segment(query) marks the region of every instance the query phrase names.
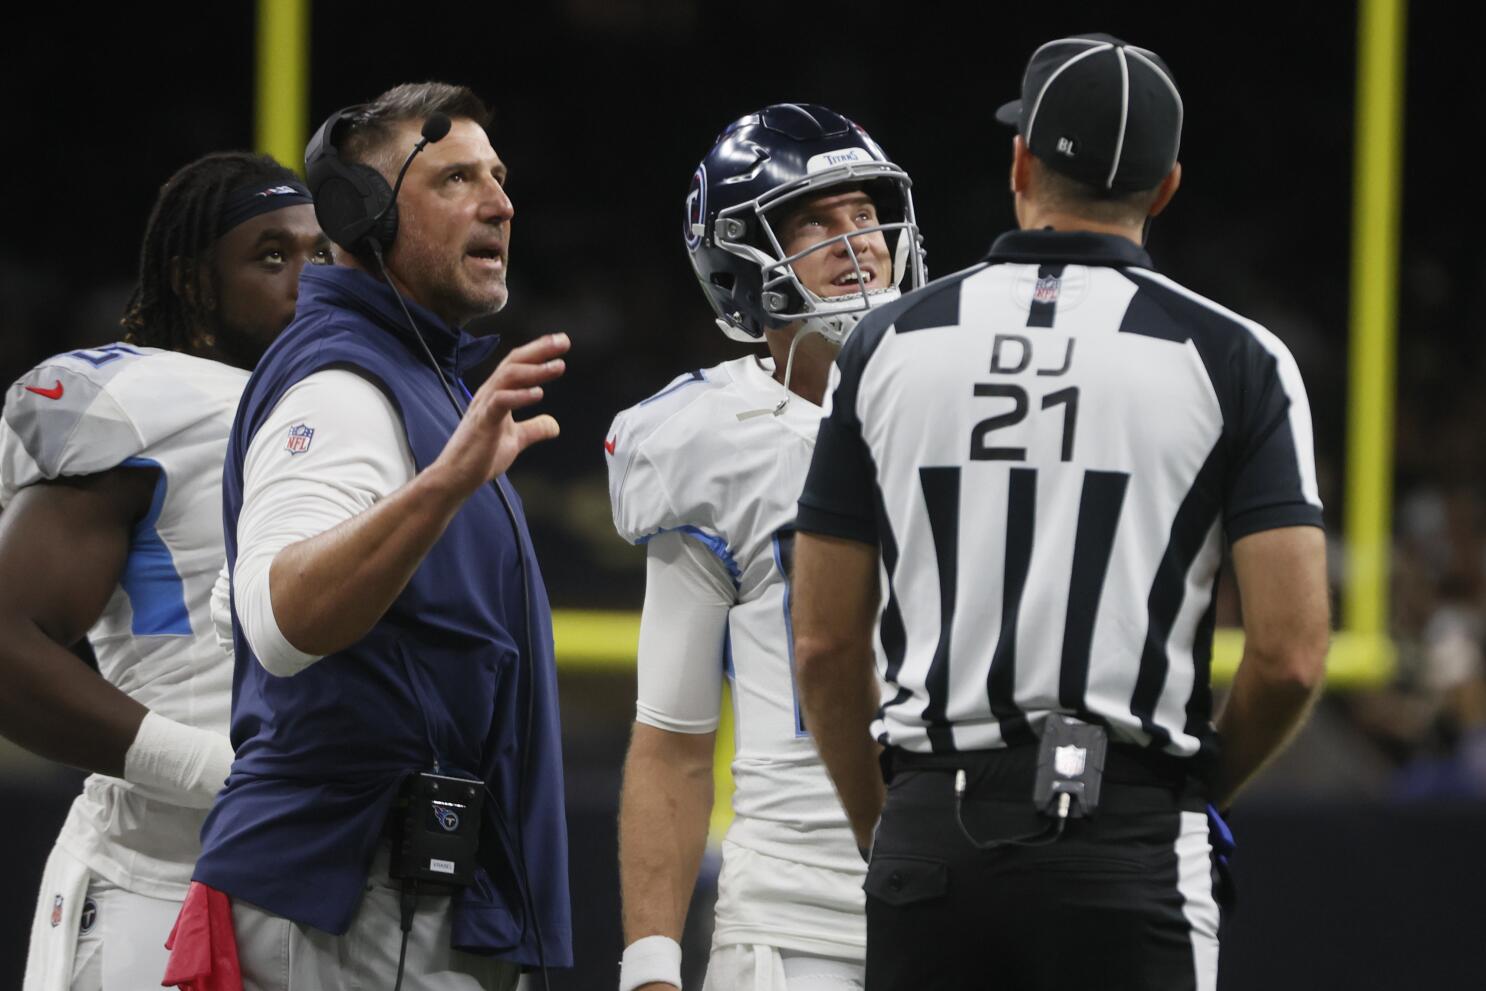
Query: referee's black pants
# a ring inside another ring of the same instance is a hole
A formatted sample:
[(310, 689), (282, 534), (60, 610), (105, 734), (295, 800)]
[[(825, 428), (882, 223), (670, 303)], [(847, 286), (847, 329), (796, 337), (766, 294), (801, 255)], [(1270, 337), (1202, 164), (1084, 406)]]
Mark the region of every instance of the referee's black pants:
[(1109, 748), (1100, 807), (1093, 819), (1069, 819), (1059, 840), (1046, 845), (977, 849), (955, 821), (954, 772), (963, 767), (968, 782), (960, 818), (975, 841), (1040, 833), (1050, 822), (1031, 807), (1036, 746), (950, 755), (919, 756), (891, 750), (888, 795), (867, 875), (867, 991), (930, 991), (934, 989), (1014, 991), (1210, 991), (1216, 987), (1218, 910), (1213, 899), (1204, 789), (1179, 760), (1115, 745)]

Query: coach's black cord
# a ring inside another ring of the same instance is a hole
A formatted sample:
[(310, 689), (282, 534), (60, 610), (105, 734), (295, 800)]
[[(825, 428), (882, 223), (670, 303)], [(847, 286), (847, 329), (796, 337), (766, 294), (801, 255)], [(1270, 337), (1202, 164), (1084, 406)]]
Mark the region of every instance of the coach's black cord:
[[(524, 914), (531, 920), (536, 941), (539, 967), (541, 971), (544, 991), (550, 991), (550, 983), (545, 960), (545, 951), (539, 918), (536, 911), (524, 855), (524, 839), (519, 813), (517, 823), (519, 843), (512, 844), (500, 804), (489, 787), (481, 782), (491, 802), (497, 824), (507, 848), (511, 850), (517, 862)], [(531, 748), (530, 737), (534, 712), (535, 679), (534, 658), (530, 648), (531, 628), (530, 582), (526, 567), (525, 553), (518, 554), (521, 573), (526, 626), (528, 687), (526, 705), (527, 712), (518, 785), (518, 804), (524, 796)], [(370, 247), (380, 273), (392, 291), (458, 417), (462, 418), (468, 407), (459, 401), (397, 288), (387, 272), (380, 245), (374, 241)], [(520, 530), (517, 514), (498, 478), (491, 481), (512, 526), (519, 548)], [(410, 928), (412, 911), (410, 906), (405, 900), (404, 911)], [(408, 929), (404, 928), (403, 951), (406, 947)], [(400, 961), (398, 983), (400, 989), (402, 966)]]
[(405, 969), (406, 956), (414, 914), (416, 909), (417, 879), (405, 879), (402, 884), (400, 896), (400, 919), (401, 939), (394, 991), (400, 991)]
[(1032, 847), (1049, 845), (1057, 841), (1062, 835), (1071, 803), (1071, 796), (1066, 792), (1059, 796), (1058, 817), (1055, 823), (1039, 832), (999, 839), (981, 840), (974, 837), (963, 822), (962, 813), (963, 798), (966, 787), (965, 770), (956, 770), (954, 785), (955, 807), (955, 817), (958, 828), (967, 841), (980, 850), (989, 850), (1004, 846), (1015, 846)]

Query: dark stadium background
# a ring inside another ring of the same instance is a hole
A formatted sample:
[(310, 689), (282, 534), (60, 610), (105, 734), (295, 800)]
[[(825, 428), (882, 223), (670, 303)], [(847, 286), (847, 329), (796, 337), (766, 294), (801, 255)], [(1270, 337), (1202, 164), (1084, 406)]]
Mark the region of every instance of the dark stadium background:
[[(724, 123), (768, 101), (820, 101), (857, 119), (912, 176), (932, 274), (971, 265), (1013, 220), (1006, 186), (1011, 134), (990, 120), (995, 106), (1016, 95), (1025, 58), (1037, 44), (1063, 34), (1104, 29), (1163, 54), (1186, 97), (1182, 192), (1153, 230), (1149, 249), (1164, 272), (1268, 325), (1294, 350), (1312, 395), (1323, 495), (1338, 538), (1344, 463), (1356, 11), (1352, 4), (1106, 5), (712, 3), (701, 0), (595, 0), (398, 7), (321, 1), (312, 10), (311, 122), (400, 81), (436, 78), (471, 84), (498, 108), (493, 143), (510, 166), (513, 203), (512, 303), (494, 324), (509, 342), (560, 329), (575, 339), (567, 378), (547, 391), (564, 436), (527, 454), (516, 469), (554, 604), (571, 608), (638, 608), (643, 557), (612, 534), (600, 445), (611, 416), (680, 373), (740, 353), (715, 330), (682, 253), (681, 206), (694, 165)], [(1241, 912), (1228, 923), (1223, 988), (1403, 988), (1483, 984), (1486, 910), (1486, 679), (1480, 658), (1486, 621), (1482, 360), (1486, 257), (1478, 241), (1478, 53), (1446, 5), (1415, 4), (1409, 19), (1399, 319), (1393, 626), (1402, 661), (1391, 684), (1328, 696), (1300, 744), (1236, 812)], [(8, 188), (0, 253), (0, 381), (9, 382), (48, 353), (113, 340), (154, 190), (174, 168), (205, 152), (252, 144), (255, 8), (243, 3), (28, 9), (9, 26), (3, 71)], [(579, 968), (552, 981), (561, 988), (612, 988), (620, 951), (612, 824), (634, 678), (626, 672), (563, 674)], [(36, 879), (78, 778), (0, 745), (0, 988), (17, 987)], [(690, 937), (689, 971), (705, 953), (705, 884)]]

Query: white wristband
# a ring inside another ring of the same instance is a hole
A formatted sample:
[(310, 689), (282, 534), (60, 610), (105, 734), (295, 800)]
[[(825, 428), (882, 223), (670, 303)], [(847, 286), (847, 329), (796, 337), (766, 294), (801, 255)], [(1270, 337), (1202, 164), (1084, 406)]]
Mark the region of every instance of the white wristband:
[(680, 990), (682, 952), (679, 943), (670, 937), (659, 935), (652, 935), (637, 940), (625, 948), (621, 963), (619, 991), (631, 991), (650, 983), (668, 983)]
[(141, 723), (136, 736), (125, 756), (124, 779), (158, 795), (162, 800), (188, 808), (209, 808), (229, 773), (234, 755), (230, 740), (221, 734), (185, 725), (149, 711)]

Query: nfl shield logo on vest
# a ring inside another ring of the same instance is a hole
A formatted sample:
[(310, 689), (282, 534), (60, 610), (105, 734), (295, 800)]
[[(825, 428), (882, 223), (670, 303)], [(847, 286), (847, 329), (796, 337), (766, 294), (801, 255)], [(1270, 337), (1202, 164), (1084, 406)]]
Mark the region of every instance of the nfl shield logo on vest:
[(1083, 773), (1086, 761), (1086, 749), (1075, 745), (1058, 746), (1054, 750), (1054, 769), (1060, 776), (1070, 778), (1077, 777)]
[(303, 454), (309, 450), (314, 433), (314, 429), (304, 424), (297, 424), (289, 428), (286, 449), (291, 455)]

